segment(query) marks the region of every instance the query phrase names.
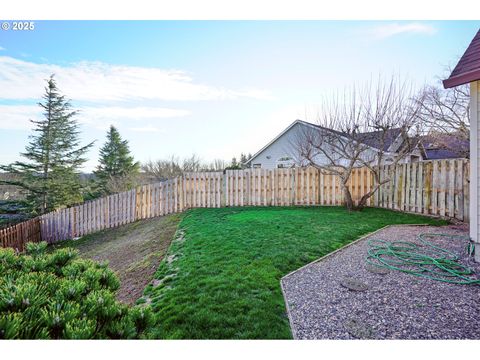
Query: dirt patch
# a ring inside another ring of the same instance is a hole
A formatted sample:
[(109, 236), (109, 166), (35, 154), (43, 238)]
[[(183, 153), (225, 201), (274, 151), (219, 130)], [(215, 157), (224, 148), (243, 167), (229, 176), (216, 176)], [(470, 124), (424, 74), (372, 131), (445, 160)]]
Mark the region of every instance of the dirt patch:
[(173, 238), (182, 216), (177, 214), (158, 218), (140, 221), (117, 228), (86, 236), (78, 240), (73, 240), (61, 243), (58, 247), (72, 246), (80, 250), (80, 256), (97, 261), (108, 261), (109, 265), (118, 275), (121, 283), (117, 298), (124, 303), (132, 304), (141, 296), (146, 285), (150, 283), (160, 262), (164, 257)]

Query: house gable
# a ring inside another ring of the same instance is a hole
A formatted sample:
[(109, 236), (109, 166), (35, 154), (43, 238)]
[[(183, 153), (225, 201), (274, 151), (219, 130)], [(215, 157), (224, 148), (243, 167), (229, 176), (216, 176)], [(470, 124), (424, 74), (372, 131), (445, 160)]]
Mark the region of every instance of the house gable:
[(256, 164), (261, 164), (261, 167), (266, 168), (276, 168), (278, 162), (285, 161), (285, 157), (295, 158), (295, 151), (294, 144), (296, 136), (300, 135), (303, 126), (314, 126), (301, 120), (296, 120), (266, 145), (251, 157), (245, 164), (254, 168)]
[[(348, 136), (334, 130), (326, 128), (297, 119), (284, 130), (250, 158), (245, 164), (251, 167), (259, 167), (271, 169), (277, 167), (282, 163), (282, 159), (289, 157), (296, 161), (297, 153), (295, 146), (295, 140), (305, 131), (309, 130), (335, 132), (344, 137), (345, 140), (348, 140)], [(393, 148), (398, 148), (401, 133), (400, 129), (392, 129), (387, 135), (385, 141), (380, 144), (377, 138), (377, 132), (373, 132), (360, 134), (360, 139), (364, 139), (363, 143), (368, 146), (370, 152), (378, 152), (378, 148), (382, 146), (386, 155), (393, 154), (394, 152)], [(327, 158), (323, 159), (321, 155), (317, 155), (316, 161), (327, 163)]]

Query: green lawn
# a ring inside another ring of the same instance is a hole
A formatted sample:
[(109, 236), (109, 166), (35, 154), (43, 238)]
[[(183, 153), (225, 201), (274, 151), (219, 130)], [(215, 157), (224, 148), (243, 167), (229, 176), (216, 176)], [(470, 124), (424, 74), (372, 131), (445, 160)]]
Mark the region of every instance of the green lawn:
[(366, 234), (389, 224), (423, 223), (439, 225), (445, 222), (414, 215), (370, 208), (363, 211), (350, 213), (339, 207), (255, 208), (196, 209), (186, 213), (179, 227), (184, 233), (184, 237), (173, 241), (167, 257), (160, 265), (154, 277), (160, 281), (154, 289), (150, 284), (145, 291), (146, 297), (150, 299), (157, 317), (156, 338), (223, 338), (250, 339), (291, 338), (289, 326), (279, 281), (282, 276)]

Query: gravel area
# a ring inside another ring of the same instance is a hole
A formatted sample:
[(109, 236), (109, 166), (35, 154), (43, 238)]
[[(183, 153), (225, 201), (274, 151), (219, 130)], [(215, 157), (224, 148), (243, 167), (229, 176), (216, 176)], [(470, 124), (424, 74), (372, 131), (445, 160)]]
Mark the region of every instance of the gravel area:
[[(468, 235), (466, 226), (453, 226), (440, 227), (418, 226), (392, 226), (381, 230), (317, 262), (312, 263), (286, 276), (281, 280), (293, 335), (297, 339), (480, 339), (480, 285), (455, 285), (427, 279), (396, 271), (374, 271), (365, 264), (368, 239), (399, 240), (415, 241), (419, 233), (445, 233), (461, 235)], [(465, 250), (465, 242), (438, 237), (427, 239), (435, 244), (461, 255), (461, 263), (472, 267), (480, 277), (480, 265), (467, 256)]]

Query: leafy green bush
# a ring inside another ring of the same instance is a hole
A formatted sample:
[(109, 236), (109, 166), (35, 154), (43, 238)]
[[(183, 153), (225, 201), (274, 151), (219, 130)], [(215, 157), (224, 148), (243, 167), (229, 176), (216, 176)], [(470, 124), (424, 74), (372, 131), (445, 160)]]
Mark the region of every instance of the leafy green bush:
[(152, 314), (149, 307), (129, 307), (116, 301), (115, 292), (120, 285), (116, 276), (106, 265), (78, 258), (78, 252), (69, 248), (61, 249), (48, 253), (46, 243), (33, 244), (29, 242), (26, 254), (17, 254), (11, 249), (0, 249), (0, 338), (15, 339), (87, 339), (110, 338), (144, 338), (153, 321)]

